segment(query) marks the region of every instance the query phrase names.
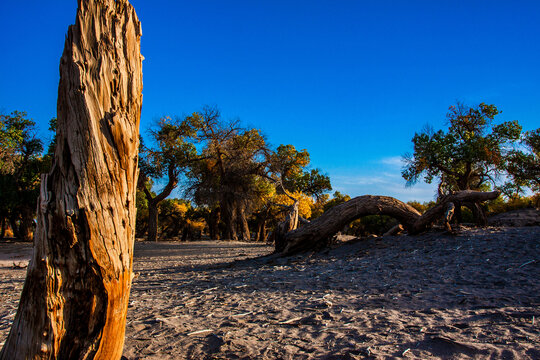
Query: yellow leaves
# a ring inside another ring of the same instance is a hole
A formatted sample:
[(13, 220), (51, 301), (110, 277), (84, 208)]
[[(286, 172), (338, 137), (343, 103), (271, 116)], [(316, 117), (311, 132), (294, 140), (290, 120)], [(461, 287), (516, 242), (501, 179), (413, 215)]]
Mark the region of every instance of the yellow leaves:
[(198, 232), (202, 232), (204, 229), (206, 225), (205, 221), (199, 220), (189, 220), (188, 218), (187, 222), (187, 226), (193, 231)]
[[(300, 192), (295, 192), (291, 195), (295, 198), (299, 200), (299, 213), (303, 218), (310, 219), (312, 212), (312, 206), (315, 204), (312, 198)], [(278, 204), (285, 205), (289, 206), (293, 204), (293, 200), (288, 197), (284, 194), (279, 194), (274, 197), (273, 202)]]
[(173, 206), (173, 212), (178, 215), (183, 216), (185, 215), (188, 210), (188, 206), (184, 203), (174, 203)]

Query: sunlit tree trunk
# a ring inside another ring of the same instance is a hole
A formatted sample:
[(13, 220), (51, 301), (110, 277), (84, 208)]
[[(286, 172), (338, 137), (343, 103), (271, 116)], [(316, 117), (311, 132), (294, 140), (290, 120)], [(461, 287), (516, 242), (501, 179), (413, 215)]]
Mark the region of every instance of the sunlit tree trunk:
[(42, 176), (38, 212), (38, 224), (34, 240), (34, 250), (15, 320), (0, 356), (3, 360), (34, 359), (120, 359), (124, 345), (125, 322), (132, 275), (132, 256), (135, 226), (135, 191), (138, 173), (137, 164), (140, 114), (142, 99), (142, 58), (140, 54), (140, 24), (133, 8), (126, 0), (79, 0), (76, 23), (69, 29), (61, 62), (57, 113), (58, 117), (57, 142), (54, 164), (50, 173)]

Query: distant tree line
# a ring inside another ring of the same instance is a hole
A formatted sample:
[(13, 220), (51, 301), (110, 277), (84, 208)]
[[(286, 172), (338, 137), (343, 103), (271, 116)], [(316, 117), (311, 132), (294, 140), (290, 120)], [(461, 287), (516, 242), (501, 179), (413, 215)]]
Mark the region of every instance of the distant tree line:
[[(141, 137), (139, 156), (140, 172), (137, 197), (137, 236), (153, 241), (170, 238), (185, 240), (202, 238), (263, 241), (271, 239), (272, 232), (284, 217), (288, 207), (298, 201), (300, 218), (315, 219), (332, 207), (350, 200), (350, 196), (336, 192), (330, 197), (331, 185), (330, 178), (322, 170), (310, 167), (310, 155), (306, 149), (298, 150), (291, 143), (273, 148), (260, 129), (244, 127), (237, 121), (225, 121), (216, 107), (205, 106), (201, 110), (182, 117), (163, 117)], [(481, 104), (471, 107), (459, 103), (450, 107), (447, 116), (449, 126), (446, 131), (427, 127), (412, 138), (414, 150), (403, 157), (404, 165), (402, 175), (409, 186), (421, 181), (438, 183), (438, 198), (460, 190), (499, 190), (507, 195), (506, 207), (498, 200), (483, 207), (477, 204), (458, 204), (456, 211), (458, 221), (474, 221), (485, 224), (488, 206), (499, 212), (503, 209), (538, 201), (540, 189), (540, 129), (524, 132), (517, 121), (495, 124), (494, 120), (499, 111), (495, 105)], [(41, 172), (48, 172), (54, 151), (55, 139), (46, 145), (36, 134), (35, 123), (23, 111), (0, 115), (0, 237), (4, 237), (8, 226), (18, 239), (31, 240)], [(356, 220), (342, 229), (344, 233), (362, 236), (382, 233), (396, 224), (396, 220), (387, 216), (372, 215)], [(436, 203), (409, 202), (422, 213)], [(536, 194), (528, 200), (518, 197), (528, 190)], [(50, 130), (55, 131), (56, 119), (51, 119)]]

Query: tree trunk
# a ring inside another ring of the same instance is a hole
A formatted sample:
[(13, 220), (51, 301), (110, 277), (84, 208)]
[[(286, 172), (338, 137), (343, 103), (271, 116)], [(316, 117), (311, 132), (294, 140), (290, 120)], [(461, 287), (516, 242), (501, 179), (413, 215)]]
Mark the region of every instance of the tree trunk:
[(158, 239), (158, 208), (156, 203), (152, 202), (148, 202), (148, 231), (147, 240), (149, 241), (156, 242)]
[(34, 214), (32, 210), (26, 207), (21, 210), (21, 218), (19, 228), (19, 232), (18, 230), (20, 240), (26, 242), (31, 242), (34, 229), (33, 226), (33, 222)]
[(169, 179), (167, 184), (160, 194), (159, 194), (154, 197), (151, 192), (147, 189), (145, 185), (145, 181), (141, 181), (140, 177), (138, 180), (138, 185), (143, 191), (145, 195), (148, 202), (148, 208), (149, 212), (148, 217), (148, 241), (154, 241), (154, 242), (158, 240), (158, 207), (159, 203), (169, 196), (172, 191), (176, 186), (178, 182), (177, 177), (174, 170), (174, 165), (169, 165), (168, 171)]
[(186, 242), (188, 239), (189, 230), (187, 225), (186, 225), (183, 230), (182, 235), (181, 241), (184, 242)]
[(299, 211), (299, 201), (295, 200), (293, 204), (289, 208), (284, 221), (278, 223), (274, 232), (275, 252), (284, 252), (289, 244), (289, 241), (286, 237), (288, 233), (292, 231), (297, 229), (298, 225)]
[(20, 239), (19, 226), (17, 225), (17, 221), (16, 217), (17, 216), (12, 214), (9, 219), (11, 230), (12, 228), (13, 237), (17, 239)]
[(487, 224), (487, 217), (485, 212), (483, 208), (477, 203), (465, 203), (464, 205), (470, 209), (473, 215), (473, 217), (477, 225), (482, 226), (486, 226)]
[(241, 231), (241, 240), (244, 241), (249, 241), (251, 240), (251, 236), (245, 210), (245, 206), (246, 205), (242, 204), (238, 206), (238, 219)]
[(223, 202), (223, 207), (225, 230), (224, 239), (228, 240), (237, 241), (236, 222), (237, 216), (236, 207), (233, 200), (227, 200)]
[(50, 173), (42, 176), (38, 209), (38, 224), (34, 241), (34, 251), (28, 270), (17, 313), (10, 333), (0, 354), (1, 360), (34, 359), (120, 359), (124, 345), (125, 322), (132, 276), (132, 261), (135, 225), (135, 190), (138, 173), (137, 162), (140, 112), (142, 100), (142, 58), (140, 54), (140, 24), (133, 8), (126, 0), (79, 0), (76, 23), (69, 28), (61, 61), (58, 101), (57, 143), (54, 162)]
[(457, 201), (456, 201), (454, 205), (455, 205), (455, 218), (457, 223), (462, 223), (463, 221), (462, 205), (461, 202)]
[(275, 236), (275, 251), (287, 255), (299, 252), (318, 249), (325, 246), (330, 238), (347, 224), (361, 217), (368, 215), (387, 215), (395, 218), (400, 221), (410, 235), (424, 231), (432, 226), (433, 222), (441, 218), (446, 212), (450, 203), (458, 202), (472, 202), (476, 203), (497, 198), (500, 192), (488, 192), (462, 191), (445, 197), (435, 206), (422, 215), (415, 209), (409, 205), (391, 197), (366, 195), (355, 198), (332, 208), (319, 217), (295, 231), (287, 231), (287, 229), (294, 229), (294, 221), (288, 217), (285, 222), (279, 224)]
[(256, 241), (259, 242), (264, 242), (266, 237), (266, 218), (260, 218), (257, 224), (257, 230)]
[(1, 217), (0, 220), (1, 229), (0, 230), (0, 240), (3, 240), (5, 236), (7, 222), (5, 218), (3, 217)]
[(209, 218), (209, 225), (208, 223), (209, 228), (210, 238), (214, 240), (220, 240), (219, 224), (221, 219), (221, 214), (220, 209), (221, 208), (217, 207), (211, 211)]

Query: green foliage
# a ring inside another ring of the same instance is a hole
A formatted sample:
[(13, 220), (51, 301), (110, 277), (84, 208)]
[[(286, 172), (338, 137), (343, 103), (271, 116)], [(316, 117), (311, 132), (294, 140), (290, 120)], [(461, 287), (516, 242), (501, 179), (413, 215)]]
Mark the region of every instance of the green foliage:
[(338, 191), (336, 191), (333, 195), (332, 199), (331, 199), (323, 206), (324, 212), (328, 211), (331, 208), (335, 206), (343, 203), (350, 200), (352, 198), (348, 195), (344, 194), (342, 194)]
[(406, 203), (411, 206), (421, 213), (422, 214), (426, 211), (433, 207), (436, 203), (434, 201), (426, 202), (421, 203), (417, 201), (410, 201)]
[(140, 156), (139, 165), (141, 173), (146, 177), (156, 180), (168, 177), (170, 179), (177, 180), (181, 172), (186, 170), (187, 166), (198, 159), (195, 143), (197, 138), (197, 133), (199, 124), (190, 117), (185, 117), (184, 119), (164, 117), (157, 123), (157, 128), (150, 131), (152, 142), (152, 146), (147, 146), (142, 142), (140, 148)]
[(511, 121), (492, 126), (493, 119), (499, 112), (495, 105), (489, 105), (482, 103), (475, 107), (469, 107), (459, 103), (455, 106), (450, 106), (447, 118), (450, 126), (446, 132), (441, 130), (437, 131), (427, 128), (421, 133), (416, 133), (412, 140), (414, 147), (414, 152), (404, 156), (405, 166), (401, 174), (407, 181), (408, 185), (412, 185), (421, 179), (430, 184), (436, 177), (440, 184), (440, 190), (443, 194), (452, 191), (473, 189), (478, 190), (490, 185), (495, 185), (497, 178), (505, 168), (505, 158), (508, 154), (509, 147), (520, 138), (521, 128), (517, 121)]
[(349, 225), (349, 228), (346, 233), (354, 236), (363, 237), (371, 235), (382, 235), (400, 222), (390, 216), (382, 215), (368, 215), (354, 221)]
[(292, 145), (285, 145), (281, 144), (270, 156), (270, 172), (272, 173), (282, 181), (284, 188), (291, 192), (300, 192), (311, 197), (318, 198), (325, 193), (332, 190), (330, 180), (328, 176), (321, 173), (320, 169), (305, 170), (310, 162), (310, 156), (306, 149), (299, 151)]
[(35, 121), (27, 118), (27, 112), (12, 111), (11, 115), (0, 114), (0, 174), (13, 174), (21, 165), (35, 158), (40, 155), (43, 149), (43, 145), (41, 141), (34, 136)]
[(525, 197), (519, 196), (514, 196), (506, 199), (501, 197), (486, 203), (487, 208), (490, 215), (494, 215), (507, 212), (516, 210), (521, 209), (534, 207), (538, 199), (534, 196)]
[(522, 193), (526, 187), (538, 193), (540, 192), (540, 128), (533, 131), (526, 132), (521, 141), (522, 149), (516, 150), (512, 150), (509, 154), (507, 161), (506, 169), (512, 180), (506, 183), (504, 189), (507, 194), (516, 193)]
[[(200, 156), (197, 151), (196, 144), (199, 140), (198, 135), (202, 125), (198, 118), (190, 116), (173, 119), (169, 117), (161, 118), (156, 127), (151, 130), (152, 142), (151, 146), (147, 146), (141, 141), (139, 152), (139, 166), (140, 172), (138, 186), (144, 193), (148, 202), (148, 240), (153, 241), (157, 240), (158, 232), (158, 204), (166, 199), (177, 186), (181, 175), (187, 172), (189, 166), (196, 162), (200, 161)], [(157, 195), (151, 192), (150, 181), (164, 180), (166, 185)]]
[(34, 136), (35, 126), (34, 120), (28, 119), (25, 112), (14, 111), (9, 115), (0, 114), (0, 189), (0, 221), (9, 218), (16, 235), (24, 240), (31, 240), (31, 227), (39, 192), (40, 174), (47, 171), (49, 167), (49, 159), (42, 156), (43, 146), (42, 141)]

